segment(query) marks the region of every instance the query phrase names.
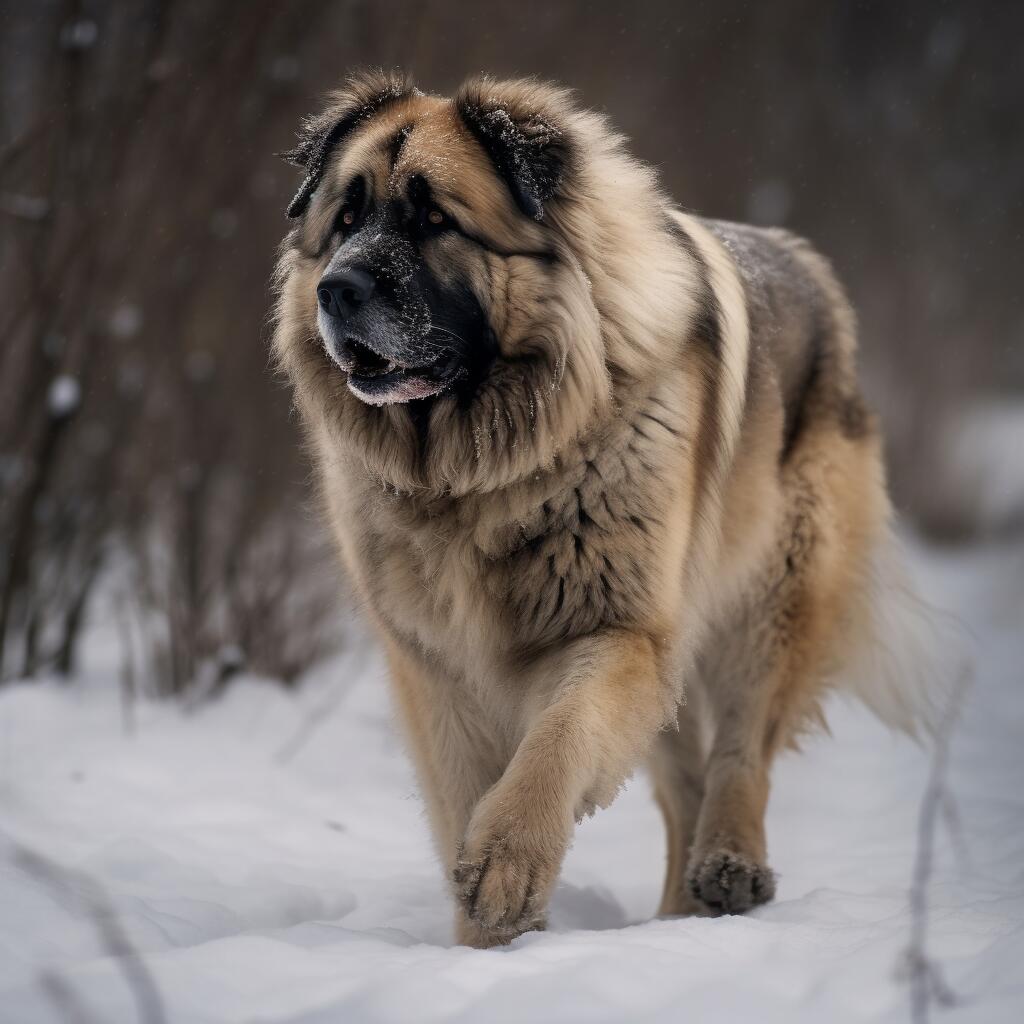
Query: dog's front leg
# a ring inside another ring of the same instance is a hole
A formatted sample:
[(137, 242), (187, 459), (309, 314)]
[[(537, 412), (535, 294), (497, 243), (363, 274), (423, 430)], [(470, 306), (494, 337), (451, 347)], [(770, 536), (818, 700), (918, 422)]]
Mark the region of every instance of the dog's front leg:
[(665, 684), (658, 643), (646, 635), (615, 630), (576, 639), (537, 668), (536, 688), (548, 696), (533, 717), (506, 771), (482, 798), (470, 819), (453, 874), (456, 893), (467, 919), (463, 939), (479, 946), (505, 944), (522, 932), (544, 927), (546, 905), (577, 821), (586, 811), (609, 804), (674, 708), (671, 688)]

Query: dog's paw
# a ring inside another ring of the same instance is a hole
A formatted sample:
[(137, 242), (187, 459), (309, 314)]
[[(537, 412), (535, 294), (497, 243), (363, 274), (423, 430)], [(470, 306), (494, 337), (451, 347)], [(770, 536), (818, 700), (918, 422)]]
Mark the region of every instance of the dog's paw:
[(691, 868), (688, 877), (691, 895), (712, 914), (740, 914), (773, 899), (775, 891), (775, 877), (770, 869), (729, 850), (722, 849), (710, 852)]
[(506, 943), (523, 932), (543, 928), (544, 922), (543, 902), (550, 876), (542, 857), (508, 837), (492, 837), (466, 842), (460, 850), (453, 874), (455, 893), (467, 917), (479, 929), (480, 935), (474, 945), (492, 945)]
[(467, 919), (480, 931), (474, 945), (492, 945), (506, 943), (525, 931), (544, 929), (547, 899), (556, 879), (567, 841), (560, 833), (527, 826), (515, 816), (499, 815), (492, 822), (486, 812), (471, 824), (465, 840), (459, 847), (452, 877), (455, 894)]
[(507, 945), (524, 932), (533, 931), (542, 931), (546, 926), (545, 915), (541, 912), (511, 928), (490, 928), (467, 916), (464, 906), (459, 903), (455, 924), (455, 939), (457, 944), (478, 949), (484, 949)]

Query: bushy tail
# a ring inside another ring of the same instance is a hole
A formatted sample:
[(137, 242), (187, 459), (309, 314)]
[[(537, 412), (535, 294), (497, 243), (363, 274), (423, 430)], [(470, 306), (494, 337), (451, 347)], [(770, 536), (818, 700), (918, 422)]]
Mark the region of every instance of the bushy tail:
[(876, 548), (851, 626), (853, 643), (845, 664), (834, 680), (836, 686), (858, 698), (886, 724), (922, 741), (934, 737), (949, 717), (948, 712), (971, 678), (971, 638), (967, 627), (952, 614), (935, 607), (922, 598), (913, 580), (910, 561), (899, 539), (890, 531)]

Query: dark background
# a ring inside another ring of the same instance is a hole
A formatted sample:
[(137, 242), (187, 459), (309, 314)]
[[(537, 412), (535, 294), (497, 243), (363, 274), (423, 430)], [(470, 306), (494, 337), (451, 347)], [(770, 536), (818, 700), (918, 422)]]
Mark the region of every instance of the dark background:
[(447, 91), (469, 73), (535, 74), (577, 87), (583, 102), (606, 112), (683, 206), (713, 216), (785, 225), (807, 236), (835, 262), (861, 316), (864, 385), (886, 421), (892, 489), (903, 516), (931, 538), (959, 544), (1021, 529), (1024, 514), (1002, 482), (1006, 464), (1024, 460), (999, 424), (1024, 407), (1024, 313), (1020, 301), (1024, 168), (1023, 6), (1012, 3), (643, 2), (618, 3), (330, 2), (23, 2), (0, 2), (0, 668), (7, 676), (73, 670), (88, 615), (115, 616), (124, 639), (126, 685), (141, 671), (159, 693), (221, 684), (241, 665), (291, 681), (333, 641), (333, 575), (307, 491), (307, 468), (284, 388), (268, 369), (269, 276), (298, 174), (271, 154), (291, 147), (298, 122), (350, 68), (360, 65), (404, 66), (427, 91)]

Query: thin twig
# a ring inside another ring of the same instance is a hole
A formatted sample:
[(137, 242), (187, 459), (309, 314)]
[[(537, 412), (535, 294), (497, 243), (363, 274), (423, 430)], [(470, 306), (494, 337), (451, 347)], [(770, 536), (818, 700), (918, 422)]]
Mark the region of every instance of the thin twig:
[(66, 1024), (99, 1024), (99, 1021), (85, 1005), (68, 982), (60, 974), (53, 970), (43, 970), (39, 976), (39, 985)]
[(951, 811), (954, 803), (945, 783), (952, 733), (968, 687), (969, 673), (964, 670), (952, 692), (935, 735), (933, 755), (928, 782), (921, 802), (918, 821), (916, 854), (910, 891), (911, 935), (905, 958), (910, 987), (910, 1007), (912, 1024), (929, 1024), (931, 1003), (947, 1006), (956, 1003), (956, 996), (944, 981), (938, 966), (927, 955), (927, 933), (929, 920), (928, 889), (933, 870), (936, 824), (941, 815), (950, 823), (958, 820)]

